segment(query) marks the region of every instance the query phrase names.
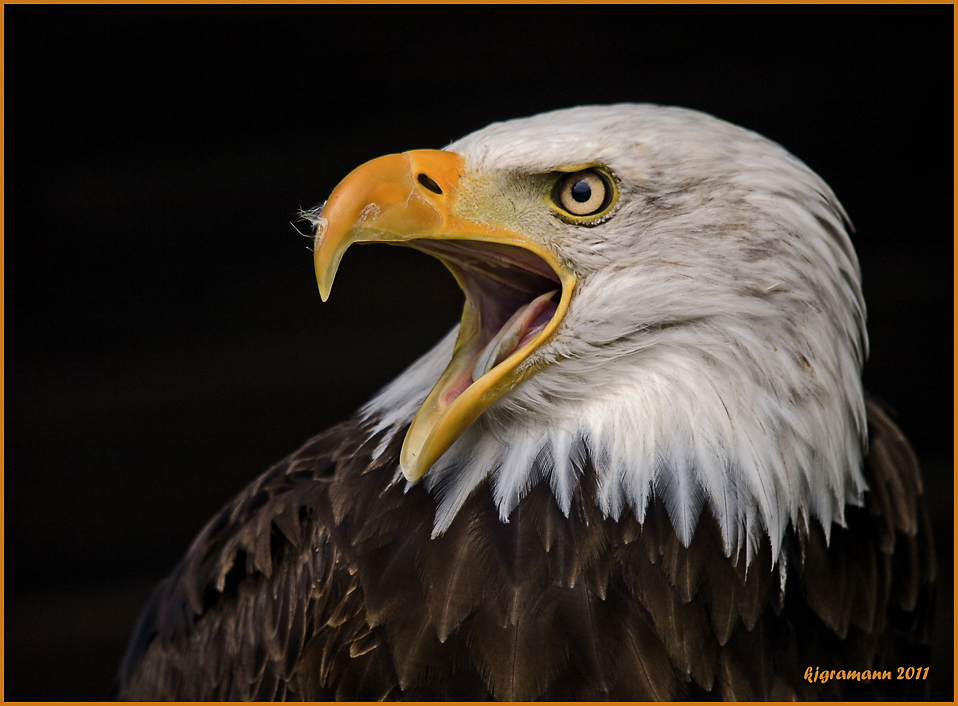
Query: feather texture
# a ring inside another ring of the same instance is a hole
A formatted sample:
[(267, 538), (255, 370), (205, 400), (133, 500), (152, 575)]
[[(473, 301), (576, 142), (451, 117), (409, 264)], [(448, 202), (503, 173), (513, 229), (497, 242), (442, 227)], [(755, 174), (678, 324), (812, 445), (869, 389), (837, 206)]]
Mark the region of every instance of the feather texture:
[[(502, 524), (491, 487), (478, 486), (444, 535), (431, 538), (434, 504), (424, 487), (395, 482), (396, 442), (373, 461), (375, 446), (355, 420), (332, 429), (259, 478), (203, 530), (174, 574), (159, 586), (142, 617), (122, 669), (120, 696), (132, 699), (380, 699), (633, 700), (703, 698), (741, 699), (901, 697), (925, 684), (893, 681), (808, 683), (802, 676), (809, 665), (832, 669), (892, 668), (901, 654), (919, 662), (933, 598), (933, 551), (912, 455), (897, 429), (877, 405), (868, 403), (872, 448), (864, 466), (871, 491), (863, 508), (848, 507), (847, 527), (833, 527), (829, 541), (819, 525), (790, 527), (785, 534), (787, 576), (783, 594), (767, 541), (746, 570), (745, 556), (725, 557), (720, 525), (706, 505), (688, 547), (681, 542), (662, 503), (653, 501), (642, 524), (629, 513), (616, 521), (604, 516), (594, 501), (595, 484), (580, 484), (567, 519), (545, 479), (530, 491)], [(896, 484), (909, 491), (894, 499), (876, 489)], [(270, 539), (258, 560), (261, 532)], [(587, 457), (586, 478), (597, 476)]]

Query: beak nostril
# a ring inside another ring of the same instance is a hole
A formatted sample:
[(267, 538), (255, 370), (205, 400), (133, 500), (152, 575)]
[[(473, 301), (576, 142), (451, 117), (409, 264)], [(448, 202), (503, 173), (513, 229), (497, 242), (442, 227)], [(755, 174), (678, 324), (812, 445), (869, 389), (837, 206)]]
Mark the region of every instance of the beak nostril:
[(443, 192), (436, 182), (427, 175), (423, 173), (420, 173), (417, 178), (418, 182), (424, 187), (434, 193), (441, 195)]

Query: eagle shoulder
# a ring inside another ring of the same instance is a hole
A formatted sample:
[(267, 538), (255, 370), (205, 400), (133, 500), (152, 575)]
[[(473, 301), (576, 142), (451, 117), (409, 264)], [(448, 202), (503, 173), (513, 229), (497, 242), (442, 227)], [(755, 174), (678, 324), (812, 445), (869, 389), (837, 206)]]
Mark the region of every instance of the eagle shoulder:
[(562, 513), (547, 482), (535, 484), (503, 523), (487, 480), (475, 489), (445, 532), (433, 538), (434, 500), (422, 485), (407, 485), (395, 471), (401, 433), (372, 461), (372, 450), (382, 439), (354, 420), (317, 437), (255, 481), (204, 528), (175, 572), (157, 588), (139, 624), (121, 674), (124, 698), (413, 700), (598, 700), (895, 698), (927, 683), (877, 680), (809, 682), (806, 669), (892, 670), (921, 663), (933, 600), (934, 558), (915, 458), (903, 436), (878, 404), (868, 401), (871, 448), (864, 465), (869, 487), (864, 507), (847, 507), (845, 527), (834, 525), (828, 536), (817, 522), (790, 527), (777, 565), (768, 540), (753, 557), (725, 552), (720, 525), (706, 506), (688, 547), (679, 540), (662, 500), (654, 498), (641, 521), (630, 513), (608, 518), (597, 507), (595, 473), (588, 459), (569, 515)]
[(138, 622), (120, 671), (119, 698), (195, 700), (323, 698), (314, 688), (313, 675), (304, 675), (304, 645), (321, 639), (325, 622), (336, 624), (339, 647), (347, 653), (368, 650), (369, 631), (356, 590), (355, 566), (350, 563), (335, 518), (336, 481), (350, 475), (345, 469), (370, 460), (360, 447), (356, 422), (345, 422), (319, 435), (255, 480), (205, 525), (171, 575), (157, 586)]

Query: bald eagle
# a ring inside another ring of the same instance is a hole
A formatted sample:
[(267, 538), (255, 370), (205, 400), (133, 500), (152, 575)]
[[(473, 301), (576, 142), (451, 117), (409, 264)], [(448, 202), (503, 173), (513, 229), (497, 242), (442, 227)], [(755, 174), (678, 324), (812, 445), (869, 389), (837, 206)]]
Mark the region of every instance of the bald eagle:
[(351, 244), (379, 242), (414, 248), (440, 259), (466, 294), (461, 323), (348, 420), (321, 434), (259, 477), (205, 526), (171, 576), (157, 587), (137, 625), (120, 673), (120, 697), (129, 699), (496, 700), (833, 699), (920, 695), (928, 683), (927, 644), (935, 574), (930, 528), (915, 455), (884, 409), (862, 392), (861, 371), (867, 352), (865, 309), (847, 215), (826, 183), (795, 157), (768, 139), (697, 111), (633, 104), (569, 109), (488, 126), (439, 150), (418, 150), (374, 159), (349, 174), (311, 218), (318, 286), (325, 301), (343, 254)]

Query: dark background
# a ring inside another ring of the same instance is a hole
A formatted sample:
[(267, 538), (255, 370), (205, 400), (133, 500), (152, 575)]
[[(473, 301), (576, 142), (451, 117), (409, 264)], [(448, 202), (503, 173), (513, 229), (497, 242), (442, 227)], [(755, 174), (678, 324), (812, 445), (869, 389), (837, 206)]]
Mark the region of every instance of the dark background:
[(445, 144), (488, 123), (572, 105), (629, 101), (675, 104), (703, 110), (763, 133), (792, 150), (831, 184), (856, 224), (873, 351), (865, 373), (867, 387), (893, 405), (924, 466), (941, 564), (940, 612), (930, 673), (936, 698), (952, 700), (953, 463), (952, 8), (737, 9), (541, 6), (532, 7), (156, 8), (5, 6), (5, 696), (9, 699), (107, 699), (125, 641), (152, 585), (171, 569), (203, 522), (254, 476), (314, 433), (346, 416), (457, 321), (462, 296), (440, 265), (422, 254), (394, 248), (355, 248), (345, 258), (329, 303), (320, 303), (306, 239), (293, 228), (298, 208), (316, 205), (357, 164), (386, 153)]

